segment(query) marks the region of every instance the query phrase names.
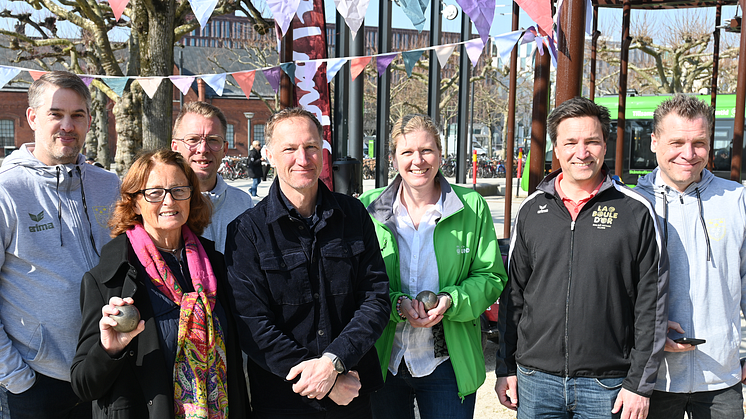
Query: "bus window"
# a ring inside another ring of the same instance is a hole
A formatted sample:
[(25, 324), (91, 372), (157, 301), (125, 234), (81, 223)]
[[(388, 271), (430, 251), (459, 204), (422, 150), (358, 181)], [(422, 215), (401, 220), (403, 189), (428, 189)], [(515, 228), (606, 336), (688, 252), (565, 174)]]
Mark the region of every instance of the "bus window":
[(714, 170), (723, 171), (729, 171), (731, 163), (732, 136), (733, 124), (732, 120), (717, 120), (715, 124), (714, 140), (713, 145), (714, 150), (713, 155), (714, 155), (713, 162)]
[(657, 166), (656, 155), (650, 150), (651, 140), (651, 135), (653, 131), (653, 125), (652, 120), (633, 120), (627, 122), (627, 129), (632, 137), (627, 137), (630, 142), (631, 157), (629, 171), (651, 171)]

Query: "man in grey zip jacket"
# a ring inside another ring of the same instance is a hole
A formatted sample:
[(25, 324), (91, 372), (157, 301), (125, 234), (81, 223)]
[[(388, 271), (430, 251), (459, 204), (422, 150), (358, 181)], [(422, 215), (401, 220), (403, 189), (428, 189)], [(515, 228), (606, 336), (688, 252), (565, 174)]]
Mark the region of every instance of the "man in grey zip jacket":
[[(739, 363), (740, 313), (746, 311), (746, 192), (741, 184), (716, 177), (704, 168), (708, 160), (714, 112), (711, 107), (693, 97), (678, 94), (660, 105), (654, 114), (654, 133), (651, 139), (651, 150), (656, 153), (658, 168), (640, 180), (636, 189), (653, 203), (663, 229), (670, 260), (669, 307), (669, 333), (665, 348), (665, 358), (660, 367), (650, 407), (650, 418), (681, 418), (687, 411), (695, 417), (743, 418), (741, 382), (746, 376)], [(705, 339), (705, 343), (696, 346), (673, 342), (682, 337)]]
[(110, 211), (119, 194), (119, 179), (115, 174), (86, 163), (80, 152), (90, 125), (90, 92), (77, 75), (65, 72), (51, 72), (43, 75), (29, 89), (28, 123), (35, 133), (35, 143), (25, 144), (5, 159), (0, 170), (0, 242), (5, 246), (0, 258), (0, 385), (6, 392), (11, 418), (82, 418), (91, 416), (91, 405), (79, 402), (70, 385), (70, 368), (76, 349), (81, 320), (79, 301), (81, 277), (98, 264), (100, 248), (110, 240), (107, 223)]

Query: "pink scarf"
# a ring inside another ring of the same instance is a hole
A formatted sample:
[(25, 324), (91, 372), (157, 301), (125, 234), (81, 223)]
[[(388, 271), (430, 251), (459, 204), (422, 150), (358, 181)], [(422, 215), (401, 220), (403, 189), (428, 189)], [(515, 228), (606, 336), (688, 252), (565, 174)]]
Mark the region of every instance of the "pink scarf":
[(144, 267), (157, 289), (180, 307), (177, 343), (177, 351), (174, 367), (174, 398), (176, 418), (195, 418), (222, 419), (228, 417), (227, 375), (226, 356), (223, 334), (219, 322), (213, 320), (213, 311), (216, 300), (217, 282), (207, 255), (197, 237), (186, 225), (182, 226), (182, 235), (185, 243), (187, 263), (195, 292), (184, 293), (148, 234), (142, 225), (137, 225), (126, 233), (140, 262)]

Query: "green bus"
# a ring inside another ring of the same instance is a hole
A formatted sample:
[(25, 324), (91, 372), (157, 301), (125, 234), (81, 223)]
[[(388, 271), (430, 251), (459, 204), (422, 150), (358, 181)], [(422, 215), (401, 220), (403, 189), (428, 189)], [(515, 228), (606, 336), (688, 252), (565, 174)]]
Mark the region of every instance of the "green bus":
[[(652, 171), (657, 165), (655, 154), (650, 150), (651, 136), (653, 129), (653, 112), (662, 101), (669, 99), (670, 95), (658, 96), (631, 96), (627, 98), (625, 116), (624, 166), (622, 180), (627, 184), (636, 184), (639, 176), (644, 175)], [(733, 135), (736, 100), (736, 94), (719, 94), (716, 100), (716, 118), (714, 138), (714, 174), (720, 177), (730, 178), (731, 151)], [(607, 152), (604, 160), (613, 173), (615, 164), (618, 106), (618, 96), (613, 96), (595, 98), (595, 102), (608, 108), (612, 119), (611, 131), (607, 145)], [(711, 104), (711, 96), (699, 94), (698, 98), (708, 104)]]

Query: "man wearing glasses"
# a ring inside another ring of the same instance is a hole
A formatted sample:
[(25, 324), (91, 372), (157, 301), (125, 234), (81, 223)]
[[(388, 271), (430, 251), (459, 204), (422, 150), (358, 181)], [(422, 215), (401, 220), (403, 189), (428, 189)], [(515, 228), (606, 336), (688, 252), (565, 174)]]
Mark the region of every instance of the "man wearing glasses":
[(187, 103), (183, 106), (175, 121), (171, 146), (172, 150), (180, 153), (187, 161), (199, 179), (200, 190), (213, 204), (212, 223), (202, 232), (204, 237), (215, 242), (215, 247), (219, 252), (224, 253), (226, 230), (228, 224), (247, 209), (253, 207), (253, 202), (249, 194), (233, 186), (229, 186), (217, 172), (228, 146), (225, 136), (227, 129), (227, 120), (220, 109), (205, 102), (197, 101)]

